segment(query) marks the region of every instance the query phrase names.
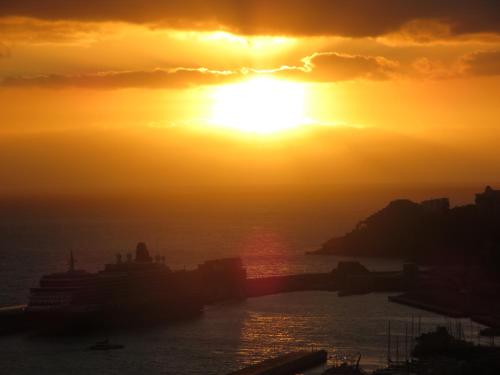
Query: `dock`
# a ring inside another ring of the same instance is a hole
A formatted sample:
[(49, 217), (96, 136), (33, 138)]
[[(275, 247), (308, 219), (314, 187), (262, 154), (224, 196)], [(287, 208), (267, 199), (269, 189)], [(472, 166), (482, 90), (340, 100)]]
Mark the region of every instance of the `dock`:
[[(202, 306), (229, 300), (238, 300), (275, 294), (305, 291), (325, 291), (338, 292), (340, 296), (375, 292), (404, 291), (408, 285), (406, 281), (407, 277), (405, 268), (401, 271), (385, 272), (370, 271), (358, 262), (352, 261), (341, 261), (331, 272), (313, 273), (307, 273), (249, 278), (240, 258), (227, 258), (208, 261), (201, 264), (195, 270), (185, 270), (173, 271), (170, 277), (185, 289), (183, 293), (189, 293), (196, 312), (202, 311)], [(35, 319), (31, 319), (30, 314), (25, 305), (0, 307), (0, 334), (39, 328), (45, 328)], [(117, 263), (106, 264), (103, 273), (114, 272), (122, 268), (144, 266), (160, 271), (164, 266), (161, 259), (153, 262), (144, 244), (139, 243), (136, 252), (136, 257), (143, 256), (145, 251), (147, 262), (122, 262), (121, 257), (117, 257)], [(66, 273), (53, 274), (58, 278), (68, 278), (72, 280), (74, 270), (72, 265)], [(101, 273), (89, 273), (88, 277), (96, 282), (91, 285), (100, 285)], [(53, 292), (51, 288), (41, 287), (48, 296), (50, 304)], [(99, 303), (103, 310), (114, 307), (108, 305), (104, 300)], [(53, 277), (53, 275), (44, 275), (40, 282), (41, 286), (44, 279)], [(75, 322), (82, 318), (75, 314), (71, 316)], [(89, 293), (99, 293), (98, 289), (91, 287)], [(164, 296), (158, 295), (156, 300), (161, 301)], [(164, 320), (166, 316), (162, 315), (158, 320)], [(66, 308), (64, 305), (57, 308)]]
[(432, 312), (446, 316), (454, 318), (463, 318), (468, 317), (466, 313), (457, 309), (443, 305), (439, 305), (435, 303), (430, 303), (404, 294), (396, 296), (389, 296), (388, 299), (391, 303), (392, 302), (405, 305), (427, 311)]
[(374, 292), (403, 292), (413, 285), (418, 275), (418, 269), (406, 264), (402, 271), (370, 271), (358, 262), (352, 261), (342, 261), (331, 272), (323, 273), (309, 273), (253, 278), (246, 278), (245, 285), (246, 297), (256, 297), (273, 294), (301, 291), (337, 291), (340, 296), (345, 296), (357, 294), (366, 294)]
[(277, 357), (271, 358), (228, 374), (229, 375), (292, 375), (320, 365), (327, 362), (327, 352), (324, 350), (319, 350), (317, 351), (295, 351)]
[(251, 278), (247, 278), (245, 282), (246, 297), (256, 297), (274, 294), (285, 293), (300, 291), (310, 291), (315, 290), (328, 291), (332, 291), (336, 290), (335, 280), (332, 277), (331, 273), (307, 273), (305, 274), (301, 274), (278, 276)]
[(12, 306), (8, 306), (0, 307), (0, 334), (12, 333), (18, 331), (20, 331), (26, 328), (27, 324), (24, 313), (26, 305), (14, 305)]
[(13, 305), (5, 306), (0, 307), (0, 316), (10, 316), (22, 314), (22, 313), (27, 306), (26, 304), (21, 304), (17, 305)]

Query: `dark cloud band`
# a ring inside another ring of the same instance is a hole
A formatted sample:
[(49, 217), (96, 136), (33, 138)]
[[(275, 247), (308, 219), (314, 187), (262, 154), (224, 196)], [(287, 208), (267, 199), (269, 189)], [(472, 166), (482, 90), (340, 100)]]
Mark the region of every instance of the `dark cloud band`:
[(466, 56), (461, 60), (464, 66), (464, 73), (468, 75), (481, 76), (487, 76), (500, 75), (500, 51), (481, 51), (470, 54)]
[(150, 71), (135, 71), (107, 72), (95, 74), (73, 75), (58, 75), (58, 74), (29, 77), (8, 77), (4, 79), (1, 85), (5, 87), (42, 87), (51, 88), (74, 87), (96, 89), (114, 89), (134, 87), (141, 88), (178, 88), (202, 85), (228, 83), (238, 78), (236, 73), (227, 71), (214, 71), (203, 68), (175, 68), (177, 69), (166, 70), (158, 69)]
[(16, 1), (0, 0), (0, 16), (23, 16), (54, 20), (67, 19), (71, 20), (118, 21), (149, 23), (184, 29), (224, 29), (243, 34), (320, 35), (338, 35), (358, 37), (365, 36), (376, 36), (396, 31), (408, 23), (417, 20), (433, 20), (448, 24), (452, 34), (461, 34), (483, 32), (500, 33), (500, 2), (496, 0), (304, 0), (248, 0), (244, 1), (224, 0), (113, 0), (102, 1), (92, 0), (20, 0)]
[(263, 70), (244, 68), (233, 71), (226, 71), (212, 70), (205, 68), (187, 68), (183, 67), (166, 70), (160, 69), (149, 71), (129, 71), (76, 75), (46, 75), (31, 77), (6, 77), (0, 85), (4, 87), (43, 87), (50, 88), (75, 87), (97, 89), (114, 89), (134, 87), (141, 88), (180, 88), (194, 86), (230, 83), (245, 78), (268, 75), (272, 76), (303, 81), (322, 82), (334, 82), (358, 79), (372, 79), (377, 80), (389, 78), (397, 63), (381, 57), (339, 54), (332, 52), (320, 52), (304, 58), (300, 66), (283, 66), (275, 69)]
[[(283, 66), (273, 69), (262, 70), (247, 68), (243, 68), (239, 70), (212, 70), (205, 68), (190, 68), (182, 67), (170, 69), (159, 69), (148, 71), (117, 71), (92, 74), (72, 75), (45, 75), (30, 77), (21, 76), (17, 77), (7, 77), (0, 81), (0, 87), (31, 87), (60, 88), (71, 87), (97, 89), (143, 88), (156, 89), (183, 88), (197, 86), (223, 84), (235, 82), (247, 78), (269, 76), (307, 82), (319, 82), (328, 83), (361, 79), (366, 80), (386, 80), (405, 76), (410, 79), (414, 73), (403, 73), (399, 62), (379, 56), (350, 55), (331, 52), (318, 52), (302, 59), (302, 65), (294, 66)], [(435, 68), (432, 61), (426, 58), (419, 59), (412, 65), (417, 74), (413, 78), (452, 78), (500, 75), (500, 51), (480, 51), (462, 56), (454, 65), (444, 70)]]

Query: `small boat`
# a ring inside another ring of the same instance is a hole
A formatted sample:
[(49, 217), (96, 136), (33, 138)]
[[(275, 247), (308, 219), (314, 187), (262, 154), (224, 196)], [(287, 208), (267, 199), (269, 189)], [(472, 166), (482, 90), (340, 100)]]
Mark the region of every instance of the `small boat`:
[(357, 360), (355, 364), (351, 363), (345, 361), (339, 364), (334, 365), (322, 373), (322, 375), (365, 375), (364, 371), (360, 369), (359, 365), (361, 358), (361, 353), (360, 353)]
[(110, 350), (123, 349), (124, 347), (124, 345), (118, 344), (110, 344), (108, 339), (105, 340), (96, 342), (97, 343), (89, 347), (89, 350)]
[(323, 371), (323, 375), (364, 375), (364, 372), (358, 368), (354, 366), (344, 363), (343, 364), (331, 367), (324, 372)]

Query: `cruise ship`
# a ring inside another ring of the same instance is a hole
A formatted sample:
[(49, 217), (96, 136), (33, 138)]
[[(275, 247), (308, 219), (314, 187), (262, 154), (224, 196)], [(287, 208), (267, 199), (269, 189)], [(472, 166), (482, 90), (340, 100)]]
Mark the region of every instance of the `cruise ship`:
[(31, 289), (29, 301), (25, 311), (27, 317), (33, 322), (51, 323), (61, 326), (69, 324), (74, 327), (101, 324), (106, 325), (134, 321), (168, 320), (192, 316), (200, 312), (205, 304), (224, 299), (245, 297), (245, 288), (246, 272), (239, 258), (212, 260), (199, 265), (197, 269), (172, 271), (165, 263), (164, 257), (156, 256), (153, 260), (145, 243), (138, 243), (134, 258), (128, 253), (125, 259), (118, 253), (115, 263), (105, 265), (104, 270), (94, 273), (76, 269), (73, 254), (70, 255), (69, 269), (65, 272), (46, 275), (41, 278), (39, 286)]

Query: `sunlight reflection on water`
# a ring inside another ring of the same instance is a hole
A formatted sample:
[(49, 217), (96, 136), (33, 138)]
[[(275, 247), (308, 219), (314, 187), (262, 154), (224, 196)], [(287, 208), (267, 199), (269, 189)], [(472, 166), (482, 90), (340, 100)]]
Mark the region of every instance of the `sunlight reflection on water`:
[[(236, 355), (244, 366), (292, 350), (327, 349), (331, 356), (337, 353), (345, 353), (354, 356), (362, 352), (362, 363), (365, 368), (374, 369), (385, 364), (387, 353), (387, 322), (391, 319), (394, 338), (399, 335), (401, 359), (405, 353), (404, 340), (405, 325), (411, 326), (411, 316), (414, 316), (414, 326), (416, 335), (418, 317), (421, 317), (421, 326), (422, 332), (434, 329), (436, 325), (448, 325), (449, 319), (438, 315), (387, 302), (387, 294), (377, 294), (339, 298), (335, 293), (323, 292), (301, 292), (250, 299), (244, 302), (246, 314), (241, 326), (240, 343)], [(468, 326), (467, 321), (463, 320), (464, 327)]]

